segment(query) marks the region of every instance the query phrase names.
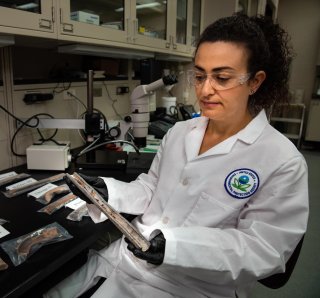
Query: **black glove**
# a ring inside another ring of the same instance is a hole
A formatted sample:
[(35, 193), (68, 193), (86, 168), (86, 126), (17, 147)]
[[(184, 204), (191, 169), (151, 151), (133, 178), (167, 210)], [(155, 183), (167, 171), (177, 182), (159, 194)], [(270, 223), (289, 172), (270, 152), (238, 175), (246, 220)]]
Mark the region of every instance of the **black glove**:
[[(108, 190), (106, 185), (103, 179), (99, 177), (86, 176), (86, 175), (78, 173), (79, 176), (81, 177), (99, 193), (107, 203), (108, 200)], [(72, 182), (66, 175), (64, 178), (64, 179), (74, 194), (78, 195), (79, 197), (83, 198), (84, 195), (82, 193)]]
[(103, 197), (106, 202), (108, 202), (108, 190), (106, 185), (103, 179), (99, 177), (88, 176), (80, 173), (77, 174), (81, 177), (90, 185)]
[(138, 258), (145, 260), (149, 263), (156, 265), (159, 265), (163, 263), (164, 256), (165, 252), (165, 245), (166, 241), (163, 234), (161, 233), (156, 236), (150, 241), (150, 246), (148, 250), (144, 252), (140, 249), (135, 247), (126, 237), (125, 240), (128, 244), (127, 248)]

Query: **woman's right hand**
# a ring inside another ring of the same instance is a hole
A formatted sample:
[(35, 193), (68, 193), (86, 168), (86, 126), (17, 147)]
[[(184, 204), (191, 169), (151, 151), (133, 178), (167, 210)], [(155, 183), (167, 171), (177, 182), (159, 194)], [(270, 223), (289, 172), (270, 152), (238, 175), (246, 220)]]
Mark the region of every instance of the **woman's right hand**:
[(88, 176), (81, 173), (79, 173), (77, 174), (81, 177), (91, 186), (103, 197), (106, 202), (108, 201), (108, 191), (107, 186), (102, 178), (93, 176)]

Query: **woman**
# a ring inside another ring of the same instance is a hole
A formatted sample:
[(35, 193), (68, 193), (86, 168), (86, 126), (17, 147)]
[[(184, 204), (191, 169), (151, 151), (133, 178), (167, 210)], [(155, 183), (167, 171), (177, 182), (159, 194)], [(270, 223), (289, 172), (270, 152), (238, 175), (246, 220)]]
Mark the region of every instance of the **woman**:
[(189, 81), (194, 86), (201, 110), (201, 117), (178, 123), (167, 133), (148, 173), (140, 175), (136, 181), (127, 183), (108, 178), (87, 178), (108, 190), (110, 204), (121, 212), (138, 215), (132, 222), (146, 238), (151, 239), (152, 248), (145, 253), (127, 244), (123, 238), (99, 252), (92, 252), (87, 264), (81, 269), (48, 293), (47, 297), (76, 297), (95, 284), (101, 275), (107, 278), (92, 297), (246, 297), (256, 281), (285, 269), (285, 263), (306, 230), (308, 213), (307, 167), (303, 157), (289, 140), (268, 124), (265, 110), (285, 100), (288, 96), (288, 70), (291, 57), (286, 33), (278, 26), (261, 17), (250, 18), (242, 15), (235, 15), (217, 21), (206, 28), (197, 44), (193, 68), (188, 74)]

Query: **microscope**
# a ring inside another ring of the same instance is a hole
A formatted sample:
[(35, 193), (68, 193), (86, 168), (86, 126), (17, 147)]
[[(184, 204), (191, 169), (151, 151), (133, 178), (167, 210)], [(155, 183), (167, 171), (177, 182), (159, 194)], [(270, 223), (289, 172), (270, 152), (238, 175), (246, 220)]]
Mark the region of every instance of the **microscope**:
[(175, 75), (167, 75), (162, 78), (155, 81), (147, 85), (140, 85), (135, 88), (132, 93), (130, 98), (131, 104), (131, 108), (132, 114), (131, 114), (133, 129), (134, 143), (139, 147), (146, 147), (146, 138), (148, 134), (148, 127), (150, 119), (149, 106), (150, 98), (156, 90), (164, 87), (173, 85), (177, 83), (177, 79)]
[(89, 70), (87, 78), (87, 110), (85, 116), (85, 123), (86, 147), (80, 152), (76, 158), (76, 166), (80, 169), (95, 169), (99, 168), (116, 169), (125, 169), (127, 160), (127, 153), (122, 151), (116, 151), (108, 150), (108, 152), (98, 149), (109, 144), (126, 143), (132, 146), (139, 153), (139, 149), (132, 143), (125, 140), (114, 140), (109, 138), (108, 127), (107, 121), (101, 113), (93, 111), (93, 80), (94, 74), (93, 70)]

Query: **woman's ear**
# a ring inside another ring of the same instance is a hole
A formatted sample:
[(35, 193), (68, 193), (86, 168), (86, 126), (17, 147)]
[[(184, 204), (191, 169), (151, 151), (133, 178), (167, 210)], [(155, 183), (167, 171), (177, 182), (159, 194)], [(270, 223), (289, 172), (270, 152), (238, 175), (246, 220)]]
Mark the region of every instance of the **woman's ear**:
[(266, 73), (263, 71), (259, 71), (255, 74), (254, 78), (251, 79), (249, 84), (250, 86), (250, 90), (254, 91), (255, 93), (259, 88), (261, 84), (262, 84), (266, 77)]

